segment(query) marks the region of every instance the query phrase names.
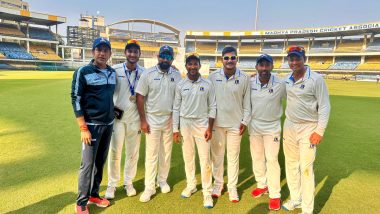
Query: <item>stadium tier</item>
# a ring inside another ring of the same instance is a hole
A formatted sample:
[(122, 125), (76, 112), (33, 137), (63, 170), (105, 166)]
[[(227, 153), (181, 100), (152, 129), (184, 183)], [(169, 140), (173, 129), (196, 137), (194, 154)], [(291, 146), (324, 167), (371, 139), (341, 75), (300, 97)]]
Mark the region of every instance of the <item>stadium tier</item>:
[(284, 42), (264, 42), (264, 44), (262, 50), (263, 53), (274, 54), (278, 54), (283, 53), (284, 47)]
[(32, 55), (36, 58), (41, 60), (54, 61), (59, 61), (63, 59), (57, 55), (51, 48), (43, 45), (30, 45), (30, 51)]
[(238, 44), (236, 43), (226, 43), (220, 42), (218, 43), (217, 52), (218, 54), (222, 53), (222, 50), (226, 47), (231, 46), (229, 47), (234, 47), (236, 49), (238, 48)]
[(354, 41), (343, 41), (337, 45), (337, 47), (335, 51), (337, 53), (350, 53), (361, 52), (361, 51), (363, 47), (363, 41), (361, 40), (358, 40)]
[(199, 42), (198, 44), (197, 42), (196, 48), (196, 52), (200, 53), (201, 54), (215, 54), (216, 50), (216, 43), (204, 42)]
[(10, 36), (19, 37), (25, 37), (25, 34), (19, 30), (17, 26), (13, 24), (10, 24), (0, 23), (0, 35)]
[[(55, 37), (49, 29), (45, 29), (41, 28), (30, 27), (29, 30), (29, 37), (33, 39), (45, 40), (49, 40), (52, 41), (56, 40)], [(23, 26), (22, 30), (25, 34), (27, 31), (25, 27), (24, 28)]]
[(260, 51), (260, 43), (248, 43), (242, 42), (240, 45), (239, 49), (239, 53), (242, 54), (246, 54), (259, 53)]
[(351, 72), (360, 71), (376, 71), (380, 72), (380, 58), (375, 58), (380, 55), (380, 22), (357, 24), (328, 27), (297, 29), (268, 30), (246, 31), (187, 31), (185, 36), (186, 52), (191, 52), (194, 46), (197, 52), (201, 54), (201, 58), (208, 57), (214, 57), (215, 62), (215, 66), (210, 66), (211, 70), (220, 67), (222, 62), (220, 52), (224, 44), (232, 44), (237, 47), (238, 55), (240, 55), (239, 66), (248, 71), (255, 70), (255, 64), (254, 59), (258, 56), (263, 53), (271, 54), (274, 59), (274, 69), (281, 71), (288, 72), (289, 68), (286, 51), (289, 46), (296, 45), (303, 46), (306, 51), (306, 63), (313, 69), (319, 72), (340, 72), (344, 70)]
[(36, 59), (22, 47), (19, 44), (7, 42), (0, 42), (0, 52), (8, 58), (11, 59), (16, 59), (31, 60)]
[(329, 68), (332, 65), (333, 59), (332, 57), (309, 57), (308, 64), (312, 69), (317, 70), (325, 70)]

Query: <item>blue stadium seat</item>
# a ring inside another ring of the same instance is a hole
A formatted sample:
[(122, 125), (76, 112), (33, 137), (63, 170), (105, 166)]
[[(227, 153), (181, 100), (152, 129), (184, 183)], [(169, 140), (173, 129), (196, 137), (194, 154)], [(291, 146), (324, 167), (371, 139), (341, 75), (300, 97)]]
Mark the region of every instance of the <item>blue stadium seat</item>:
[(7, 58), (14, 59), (20, 59), (31, 60), (36, 59), (22, 47), (19, 44), (7, 42), (0, 42), (0, 52), (4, 54)]

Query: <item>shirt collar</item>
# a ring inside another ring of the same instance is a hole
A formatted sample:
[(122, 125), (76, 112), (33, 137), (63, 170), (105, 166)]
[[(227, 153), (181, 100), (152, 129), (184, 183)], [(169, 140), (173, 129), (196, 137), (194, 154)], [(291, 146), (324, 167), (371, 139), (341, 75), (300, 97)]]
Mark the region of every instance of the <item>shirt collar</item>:
[[(303, 77), (299, 80), (296, 82), (302, 82), (306, 80), (304, 79), (310, 79), (311, 75), (311, 71), (309, 66), (305, 65), (306, 69), (306, 71)], [(293, 72), (292, 72), (288, 79), (293, 83), (297, 83), (294, 81), (293, 75)]]

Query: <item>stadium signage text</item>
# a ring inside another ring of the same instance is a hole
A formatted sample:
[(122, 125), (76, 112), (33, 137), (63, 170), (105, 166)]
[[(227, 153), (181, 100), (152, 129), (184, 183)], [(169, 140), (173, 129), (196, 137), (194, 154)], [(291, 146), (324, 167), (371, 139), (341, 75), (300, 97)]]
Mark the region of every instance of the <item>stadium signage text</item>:
[(325, 33), (338, 32), (356, 30), (362, 30), (367, 29), (380, 28), (380, 23), (369, 23), (371, 24), (351, 25), (346, 26), (328, 27), (322, 28), (308, 29), (304, 29), (284, 30), (264, 31), (263, 30), (262, 35), (281, 35), (298, 34), (302, 34), (321, 33)]

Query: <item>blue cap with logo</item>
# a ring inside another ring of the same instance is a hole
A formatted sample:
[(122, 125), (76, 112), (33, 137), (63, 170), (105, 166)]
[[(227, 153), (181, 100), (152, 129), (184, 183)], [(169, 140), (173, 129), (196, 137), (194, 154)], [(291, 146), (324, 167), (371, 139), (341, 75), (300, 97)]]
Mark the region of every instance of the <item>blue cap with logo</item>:
[(107, 46), (111, 49), (111, 44), (106, 38), (100, 37), (96, 39), (95, 39), (93, 43), (93, 50), (99, 46), (103, 44)]
[(267, 61), (271, 63), (273, 63), (273, 59), (270, 55), (266, 54), (264, 54), (260, 55), (257, 59), (256, 57), (256, 66), (260, 61), (264, 60)]
[(174, 53), (173, 48), (168, 45), (166, 45), (162, 46), (159, 50), (159, 54), (166, 53), (170, 54), (170, 55), (174, 56)]

